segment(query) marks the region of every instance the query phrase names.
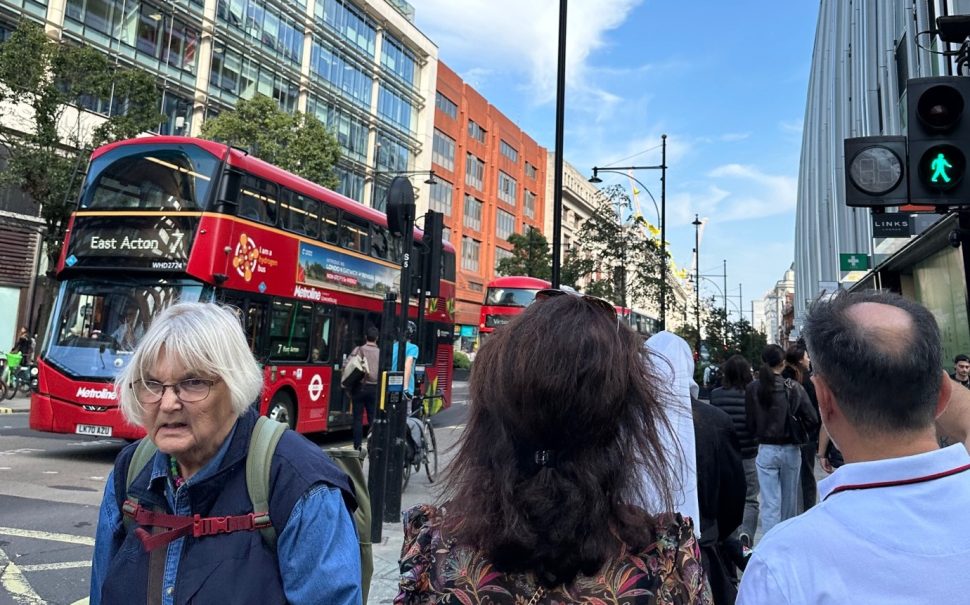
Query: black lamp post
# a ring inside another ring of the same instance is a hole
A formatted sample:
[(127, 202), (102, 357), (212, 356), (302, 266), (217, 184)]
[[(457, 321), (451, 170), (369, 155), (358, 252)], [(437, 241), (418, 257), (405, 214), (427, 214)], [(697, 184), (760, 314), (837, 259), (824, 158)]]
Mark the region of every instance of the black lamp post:
[(603, 182), (597, 174), (602, 173), (613, 173), (624, 174), (640, 185), (648, 193), (656, 208), (656, 202), (649, 190), (641, 181), (626, 172), (628, 171), (643, 170), (661, 170), (661, 200), (659, 212), (661, 233), (660, 241), (661, 267), (660, 326), (662, 331), (666, 329), (666, 293), (667, 276), (666, 243), (665, 239), (666, 225), (665, 215), (666, 209), (665, 199), (666, 181), (666, 142), (667, 134), (662, 134), (662, 160), (660, 165), (644, 166), (610, 167), (593, 167), (593, 176), (588, 181), (595, 184)]
[(697, 332), (697, 354), (700, 355), (701, 351), (701, 336), (700, 309), (699, 303), (700, 295), (699, 250), (699, 229), (702, 223), (699, 219), (697, 214), (695, 214), (695, 219), (692, 223), (695, 227), (695, 320)]

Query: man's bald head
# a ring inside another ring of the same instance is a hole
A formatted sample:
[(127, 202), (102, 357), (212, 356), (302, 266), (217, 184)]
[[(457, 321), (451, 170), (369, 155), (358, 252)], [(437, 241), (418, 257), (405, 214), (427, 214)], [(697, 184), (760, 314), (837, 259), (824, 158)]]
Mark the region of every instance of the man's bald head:
[(888, 293), (843, 293), (829, 300), (817, 302), (809, 312), (804, 332), (815, 370), (825, 381), (849, 421), (860, 431), (897, 432), (923, 429), (933, 423), (940, 386), (941, 366), (941, 351), (939, 330), (933, 316), (921, 305), (897, 295)]

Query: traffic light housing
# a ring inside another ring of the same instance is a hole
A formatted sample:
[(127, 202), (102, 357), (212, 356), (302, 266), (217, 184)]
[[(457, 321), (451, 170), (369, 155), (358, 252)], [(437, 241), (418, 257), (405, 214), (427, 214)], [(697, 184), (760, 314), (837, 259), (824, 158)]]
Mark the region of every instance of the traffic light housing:
[(846, 193), (845, 204), (851, 207), (876, 207), (899, 206), (909, 203), (909, 191), (906, 171), (907, 145), (905, 136), (871, 136), (845, 139), (844, 144), (845, 186)]
[(442, 271), (442, 260), (444, 217), (442, 213), (430, 210), (425, 215), (425, 219), (423, 239), (426, 245), (423, 274), (424, 282), (423, 287), (430, 297), (436, 298), (440, 296), (440, 286)]
[(966, 179), (967, 161), (966, 153), (970, 150), (970, 116), (965, 115), (970, 109), (970, 77), (948, 76), (910, 79), (907, 83), (908, 172), (909, 176), (910, 202), (914, 204), (942, 206), (970, 205), (970, 182)]

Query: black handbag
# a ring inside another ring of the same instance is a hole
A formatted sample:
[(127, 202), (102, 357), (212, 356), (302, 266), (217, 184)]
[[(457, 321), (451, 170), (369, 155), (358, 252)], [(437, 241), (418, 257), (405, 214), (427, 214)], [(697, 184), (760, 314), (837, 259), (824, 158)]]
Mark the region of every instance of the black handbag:
[(789, 379), (785, 379), (784, 386), (788, 407), (786, 411), (786, 431), (787, 435), (795, 445), (803, 445), (810, 442), (809, 432), (800, 419), (796, 414), (796, 409), (792, 409), (792, 398), (793, 386)]

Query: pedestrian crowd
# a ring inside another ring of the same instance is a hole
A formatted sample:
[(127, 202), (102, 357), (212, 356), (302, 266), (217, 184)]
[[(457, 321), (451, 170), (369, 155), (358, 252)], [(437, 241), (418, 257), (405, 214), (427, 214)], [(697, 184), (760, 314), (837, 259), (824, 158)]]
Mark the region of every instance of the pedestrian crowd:
[[(941, 335), (932, 314), (915, 302), (887, 293), (841, 294), (812, 306), (798, 345), (765, 347), (757, 373), (739, 354), (723, 362), (709, 403), (699, 399), (690, 347), (674, 333), (660, 332), (643, 343), (606, 300), (559, 290), (542, 290), (534, 303), (480, 347), (471, 377), (469, 418), (435, 500), (405, 511), (397, 604), (472, 603), (535, 605), (539, 603), (754, 604), (967, 602), (970, 591), (970, 524), (964, 519), (970, 496), (970, 357), (957, 355), (952, 376), (943, 370)], [(147, 438), (122, 450), (104, 489), (92, 568), (91, 603), (362, 603), (370, 573), (354, 516), (366, 496), (323, 451), (293, 431), (276, 430), (252, 410), (263, 382), (235, 314), (215, 304), (181, 303), (164, 310), (140, 337), (130, 362), (115, 381), (124, 415), (146, 429)], [(353, 351), (364, 371), (355, 390), (354, 446), (361, 447), (363, 412), (374, 414), (378, 331), (372, 328), (364, 345)], [(816, 460), (830, 476), (815, 484)]]

